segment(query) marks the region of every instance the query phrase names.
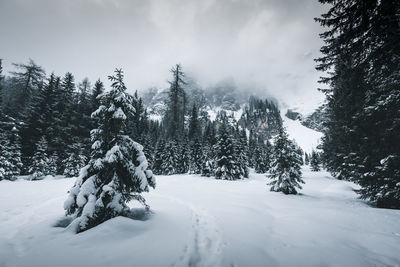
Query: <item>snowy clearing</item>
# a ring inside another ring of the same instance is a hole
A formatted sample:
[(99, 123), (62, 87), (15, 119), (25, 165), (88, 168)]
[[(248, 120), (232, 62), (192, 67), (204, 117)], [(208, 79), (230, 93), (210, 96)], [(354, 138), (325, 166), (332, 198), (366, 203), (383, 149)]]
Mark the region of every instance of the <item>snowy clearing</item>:
[(314, 173), (303, 169), (306, 183), (300, 195), (285, 195), (268, 191), (265, 175), (251, 173), (250, 179), (238, 181), (224, 181), (197, 176), (183, 175), (157, 176), (157, 189), (144, 195), (154, 212), (148, 217), (136, 208), (136, 220), (118, 217), (80, 234), (74, 234), (67, 229), (53, 226), (63, 217), (63, 203), (67, 197), (67, 190), (72, 186), (75, 179), (50, 179), (35, 181), (0, 181), (0, 266), (158, 266), (309, 266), (400, 266), (400, 210), (375, 209), (357, 199), (353, 190), (356, 186), (351, 183), (333, 179), (325, 172)]
[[(282, 116), (283, 124), (285, 126), (290, 138), (295, 140), (297, 144), (301, 147), (304, 152), (311, 154), (312, 150), (315, 150), (317, 146), (321, 143), (321, 139), (323, 135), (322, 133), (306, 127), (302, 125), (300, 121), (296, 120), (292, 120), (286, 117), (287, 116)], [(280, 112), (285, 115), (287, 111), (286, 109), (285, 113)]]

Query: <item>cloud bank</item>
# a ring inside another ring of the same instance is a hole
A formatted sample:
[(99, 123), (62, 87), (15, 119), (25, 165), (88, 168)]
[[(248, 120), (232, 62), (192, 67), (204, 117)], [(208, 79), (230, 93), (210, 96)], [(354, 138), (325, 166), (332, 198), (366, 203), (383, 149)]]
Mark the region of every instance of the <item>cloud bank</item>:
[(47, 73), (53, 71), (59, 76), (68, 71), (73, 72), (78, 80), (88, 76), (93, 81), (99, 77), (103, 79), (112, 72), (115, 67), (122, 67), (125, 71), (127, 84), (132, 91), (144, 89), (153, 86), (164, 87), (170, 75), (169, 70), (174, 63), (181, 63), (186, 71), (197, 78), (202, 85), (207, 86), (222, 80), (232, 78), (241, 87), (261, 96), (270, 94), (290, 106), (298, 106), (304, 103), (308, 107), (314, 107), (323, 100), (323, 95), (317, 91), (319, 74), (315, 69), (313, 59), (319, 55), (319, 49), (322, 43), (318, 36), (322, 29), (312, 20), (323, 12), (324, 7), (314, 0), (129, 0), (2, 0), (0, 4), (0, 31), (2, 35), (0, 43), (0, 57), (5, 59), (5, 69), (12, 62), (26, 62), (29, 57), (46, 68)]

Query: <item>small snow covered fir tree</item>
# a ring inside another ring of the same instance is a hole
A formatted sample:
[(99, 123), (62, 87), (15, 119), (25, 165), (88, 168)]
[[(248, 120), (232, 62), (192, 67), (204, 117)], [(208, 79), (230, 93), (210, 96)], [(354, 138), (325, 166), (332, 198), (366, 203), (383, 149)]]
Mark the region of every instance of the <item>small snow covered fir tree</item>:
[(47, 153), (48, 145), (48, 144), (44, 136), (42, 136), (36, 145), (36, 151), (33, 156), (31, 165), (29, 169), (30, 177), (31, 180), (37, 180), (45, 178), (43, 177), (49, 174), (49, 158)]
[(19, 134), (17, 129), (14, 125), (11, 130), (7, 134), (3, 132), (0, 135), (0, 180), (5, 179), (12, 180), (16, 179), (16, 176), (20, 175), (22, 166), (21, 157), (21, 146)]
[(139, 194), (149, 190), (149, 186), (155, 188), (155, 178), (151, 171), (147, 169), (147, 161), (142, 150), (142, 146), (131, 139), (127, 134), (126, 120), (129, 113), (135, 112), (132, 102), (132, 97), (126, 93), (126, 88), (123, 81), (123, 71), (117, 69), (114, 76), (109, 76), (112, 86), (111, 90), (101, 95), (99, 100), (100, 105), (96, 111), (92, 113), (92, 117), (97, 119), (98, 127), (91, 131), (92, 147), (89, 163), (81, 170), (80, 175), (71, 189), (68, 199), (64, 202), (65, 213), (73, 218), (70, 227), (78, 232), (82, 232), (116, 216), (127, 215), (129, 211), (127, 204), (130, 200), (137, 200), (148, 208), (144, 198)]
[(319, 154), (315, 151), (313, 149), (311, 156), (310, 162), (311, 170), (314, 171), (320, 171), (321, 167), (320, 169), (320, 159)]
[(301, 160), (300, 156), (296, 150), (295, 144), (289, 140), (284, 128), (280, 124), (279, 128), (279, 132), (275, 139), (275, 145), (273, 151), (273, 159), (268, 177), (273, 180), (273, 181), (268, 184), (271, 185), (271, 191), (282, 192), (285, 194), (297, 194), (296, 188), (302, 189), (300, 183), (304, 183), (301, 177), (302, 176), (301, 169), (302, 160)]
[(84, 167), (86, 163), (87, 159), (83, 154), (82, 147), (83, 146), (79, 143), (75, 143), (70, 146), (69, 147), (69, 156), (65, 159), (63, 160), (63, 164), (65, 168), (63, 174), (68, 177), (76, 177), (79, 175), (80, 169)]
[(224, 123), (220, 126), (219, 133), (217, 143), (215, 146), (216, 156), (216, 164), (215, 177), (218, 179), (233, 180), (241, 178), (241, 174), (237, 164), (235, 160), (235, 152), (234, 141), (232, 136)]

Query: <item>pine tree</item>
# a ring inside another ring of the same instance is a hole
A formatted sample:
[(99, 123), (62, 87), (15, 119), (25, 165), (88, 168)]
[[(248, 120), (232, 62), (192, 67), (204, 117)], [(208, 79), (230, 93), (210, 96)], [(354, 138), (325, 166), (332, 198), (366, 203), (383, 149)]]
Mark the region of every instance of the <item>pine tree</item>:
[(165, 140), (161, 139), (162, 140), (159, 140), (155, 150), (154, 159), (153, 165), (152, 165), (154, 173), (157, 175), (162, 175), (163, 173), (163, 168), (164, 156), (165, 144)]
[(329, 10), (316, 20), (323, 26), (328, 28), (321, 36), (324, 40), (324, 45), (321, 49), (323, 56), (317, 59), (318, 64), (317, 69), (329, 74), (328, 78), (324, 77), (320, 80), (329, 85), (329, 89), (325, 89), (328, 101), (328, 120), (325, 126), (322, 148), (324, 164), (333, 175), (339, 178), (353, 180), (362, 186), (359, 192), (362, 198), (370, 201), (379, 207), (400, 208), (400, 174), (395, 166), (400, 165), (400, 115), (399, 111), (400, 101), (400, 57), (396, 56), (400, 48), (399, 20), (400, 6), (400, 1), (350, 1), (320, 0), (321, 3), (329, 5)]
[(296, 147), (293, 142), (290, 141), (284, 128), (280, 125), (278, 130), (278, 134), (275, 139), (274, 145), (273, 155), (274, 155), (270, 171), (268, 177), (273, 180), (273, 181), (268, 184), (271, 185), (271, 191), (279, 192), (283, 192), (285, 194), (297, 194), (296, 188), (302, 189), (300, 183), (304, 183), (301, 177), (301, 160), (299, 155), (296, 150)]
[(313, 149), (311, 156), (310, 162), (310, 166), (312, 171), (320, 171), (321, 167), (320, 169), (320, 158), (319, 154), (315, 151)]
[[(46, 85), (38, 91), (31, 106), (29, 107), (29, 111), (24, 126), (21, 131), (22, 143), (22, 154), (25, 159), (29, 159), (33, 156), (32, 154), (35, 150), (40, 139), (44, 136), (46, 140), (52, 140), (52, 145), (54, 145), (57, 140), (53, 138), (55, 137), (56, 119), (54, 110), (55, 102), (55, 89), (57, 85), (58, 78), (53, 74), (51, 74)], [(25, 161), (24, 164), (31, 165), (30, 161)], [(50, 150), (55, 150), (55, 146), (51, 146)], [(49, 147), (49, 144), (45, 145)]]
[(172, 140), (167, 142), (165, 146), (161, 156), (162, 160), (161, 167), (161, 174), (166, 175), (171, 175), (179, 173), (179, 167), (181, 163), (181, 157), (179, 149), (178, 151), (178, 146), (176, 142)]
[(204, 157), (203, 149), (201, 143), (199, 139), (196, 139), (192, 144), (191, 149), (190, 162), (189, 173), (192, 174), (201, 174), (202, 172), (202, 168)]
[(86, 165), (87, 159), (83, 154), (82, 151), (82, 144), (78, 143), (74, 143), (68, 147), (68, 157), (64, 159), (62, 163), (64, 166), (64, 170), (63, 174), (68, 177), (76, 177), (78, 176), (81, 169)]
[(310, 164), (310, 160), (308, 155), (309, 154), (305, 152), (304, 155), (305, 160), (304, 158), (305, 165), (309, 165)]
[(64, 205), (67, 214), (73, 218), (72, 225), (76, 231), (81, 232), (93, 227), (107, 220), (120, 215), (127, 215), (129, 208), (126, 203), (134, 198), (144, 205), (148, 207), (140, 193), (148, 191), (150, 187), (155, 187), (155, 178), (150, 170), (147, 170), (147, 162), (144, 156), (141, 145), (133, 141), (127, 134), (126, 123), (127, 115), (134, 112), (132, 104), (132, 97), (127, 94), (122, 71), (117, 69), (114, 76), (109, 76), (112, 89), (101, 96), (99, 108), (91, 115), (98, 120), (98, 128), (91, 131), (91, 138), (93, 142), (92, 151), (88, 165), (84, 167), (71, 190), (69, 196)]
[(11, 130), (11, 132), (9, 140), (9, 144), (8, 148), (10, 157), (11, 169), (10, 177), (7, 178), (9, 179), (15, 179), (16, 177), (17, 176), (21, 174), (21, 170), (23, 166), (21, 159), (21, 142), (19, 134), (19, 130), (14, 126)]
[(46, 137), (42, 136), (36, 145), (36, 151), (32, 159), (32, 163), (29, 169), (30, 177), (31, 180), (37, 180), (45, 178), (43, 177), (49, 174), (49, 168), (48, 164), (49, 162), (49, 158), (47, 153), (48, 147), (48, 143), (45, 138)]
[(248, 153), (248, 146), (246, 133), (244, 129), (240, 130), (242, 131), (237, 130), (236, 146), (235, 157), (237, 157), (238, 168), (240, 172), (240, 178), (248, 178), (249, 176), (249, 169), (248, 164), (249, 166)]
[(189, 144), (186, 139), (183, 142), (179, 143), (177, 147), (177, 151), (179, 154), (179, 160), (177, 166), (177, 173), (181, 174), (185, 174), (189, 172), (190, 164), (190, 149)]
[(52, 145), (53, 149), (57, 154), (58, 158), (56, 163), (58, 167), (56, 173), (62, 174), (64, 170), (64, 164), (61, 164), (61, 160), (65, 159), (67, 155), (68, 146), (73, 142), (72, 127), (73, 129), (72, 122), (74, 117), (76, 117), (76, 112), (74, 109), (74, 104), (73, 100), (75, 88), (74, 77), (71, 73), (66, 73), (59, 86), (55, 88), (55, 96), (54, 105), (52, 108), (54, 111), (54, 125), (52, 126), (54, 130), (54, 134), (52, 140)]
[(201, 137), (201, 130), (200, 123), (198, 115), (198, 110), (196, 104), (193, 104), (192, 112), (191, 115), (189, 123), (189, 127), (188, 138), (192, 141)]
[(178, 64), (170, 70), (173, 75), (172, 81), (169, 81), (170, 87), (169, 96), (168, 109), (165, 115), (164, 122), (167, 127), (166, 131), (167, 135), (170, 139), (177, 139), (183, 136), (184, 132), (184, 118), (186, 111), (186, 95), (183, 87), (187, 84), (184, 80), (184, 74), (181, 65)]
[(26, 114), (27, 108), (30, 106), (33, 96), (42, 88), (45, 75), (43, 68), (37, 65), (34, 61), (30, 59), (28, 64), (12, 64), (19, 71), (11, 72), (11, 77), (13, 88), (13, 96), (11, 100), (8, 104), (6, 113), (14, 117), (18, 117), (23, 118)]
[(10, 152), (7, 148), (9, 147), (9, 141), (5, 133), (1, 132), (0, 133), (0, 180), (7, 179), (11, 177), (11, 173), (12, 165), (10, 161), (11, 156)]
[(220, 127), (217, 142), (215, 146), (216, 156), (216, 165), (215, 176), (217, 179), (234, 180), (241, 178), (241, 174), (236, 161), (235, 156), (235, 151), (234, 142), (233, 138), (225, 124), (222, 124)]

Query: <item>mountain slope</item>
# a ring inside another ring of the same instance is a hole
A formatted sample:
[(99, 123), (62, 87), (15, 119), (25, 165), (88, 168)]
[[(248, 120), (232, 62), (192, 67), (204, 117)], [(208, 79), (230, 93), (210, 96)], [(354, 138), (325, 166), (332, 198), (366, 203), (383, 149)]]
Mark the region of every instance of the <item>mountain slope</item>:
[[(290, 138), (294, 139), (297, 143), (303, 150), (304, 152), (311, 153), (313, 149), (315, 149), (321, 141), (323, 134), (320, 132), (311, 129), (301, 124), (301, 121), (289, 119), (287, 116), (282, 116), (283, 124), (286, 128)], [(280, 114), (286, 114), (286, 111), (282, 110)]]

